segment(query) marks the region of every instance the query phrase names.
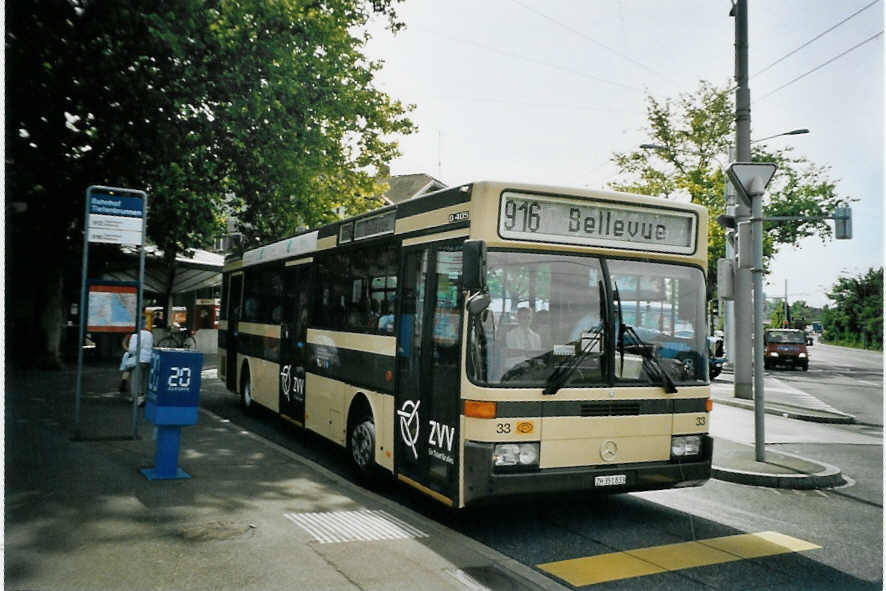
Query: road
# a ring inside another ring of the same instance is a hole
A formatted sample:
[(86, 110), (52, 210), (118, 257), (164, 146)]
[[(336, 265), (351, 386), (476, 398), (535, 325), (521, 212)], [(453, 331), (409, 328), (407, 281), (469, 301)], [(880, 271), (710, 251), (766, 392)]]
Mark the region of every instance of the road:
[(810, 363), (808, 372), (786, 369), (775, 369), (766, 373), (770, 376), (782, 380), (816, 397), (841, 411), (855, 416), (858, 422), (883, 427), (883, 354), (879, 352), (859, 350), (828, 345), (817, 342), (809, 349)]
[[(863, 353), (848, 355), (844, 349), (816, 344), (809, 372), (773, 372), (768, 379), (779, 380), (813, 394), (837, 408), (861, 417), (862, 425), (827, 425), (767, 416), (767, 443), (776, 449), (839, 466), (849, 481), (844, 487), (829, 490), (791, 491), (741, 485), (713, 480), (699, 488), (596, 497), (583, 494), (547, 496), (509, 502), (453, 513), (409, 488), (385, 483), (377, 491), (544, 573), (568, 587), (596, 589), (882, 589), (882, 571), (882, 385), (882, 357)], [(244, 417), (235, 396), (210, 375), (205, 376), (201, 404), (209, 410), (346, 476), (352, 475), (344, 451), (314, 435), (302, 433), (266, 412)], [(797, 540), (799, 551), (719, 563), (711, 544), (745, 540), (738, 535), (771, 532)], [(749, 440), (752, 436), (752, 411), (717, 405), (712, 414), (712, 434)], [(628, 552), (665, 554), (678, 562), (672, 571), (648, 574), (632, 569)], [(586, 567), (577, 572), (592, 573), (591, 579), (575, 579), (573, 585), (549, 572), (561, 561)], [(610, 578), (594, 585), (593, 577)]]

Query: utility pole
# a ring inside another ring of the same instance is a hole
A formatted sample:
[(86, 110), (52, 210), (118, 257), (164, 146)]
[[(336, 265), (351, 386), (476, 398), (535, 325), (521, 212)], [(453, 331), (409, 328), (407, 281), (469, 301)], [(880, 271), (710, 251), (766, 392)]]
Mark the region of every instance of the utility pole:
[[(753, 312), (751, 302), (752, 281), (751, 272), (736, 265), (734, 283), (735, 297), (733, 309), (733, 329), (734, 355), (729, 355), (734, 363), (734, 398), (753, 399), (752, 350), (752, 332), (745, 329), (753, 324)], [(736, 96), (736, 161), (741, 162), (751, 162), (750, 115), (750, 92), (748, 86), (748, 39), (747, 0), (736, 0), (731, 13), (735, 20), (735, 77), (737, 85)], [(748, 222), (751, 215), (750, 207), (738, 201), (735, 207), (735, 218), (737, 223)]]
[[(734, 371), (735, 363), (735, 351), (736, 345), (735, 334), (734, 299), (731, 297), (723, 301), (722, 306), (724, 317), (724, 341), (725, 353), (729, 367)], [(727, 178), (724, 185), (726, 208), (726, 215), (734, 218), (736, 214), (736, 199), (735, 190), (731, 182)], [(732, 236), (727, 235), (725, 247), (725, 259), (733, 260), (736, 254), (734, 246), (735, 229), (726, 231)], [(729, 163), (735, 160), (734, 146), (730, 145), (728, 155)]]
[(784, 281), (784, 320), (787, 324), (786, 328), (791, 328), (791, 306), (788, 302), (788, 281), (786, 278)]

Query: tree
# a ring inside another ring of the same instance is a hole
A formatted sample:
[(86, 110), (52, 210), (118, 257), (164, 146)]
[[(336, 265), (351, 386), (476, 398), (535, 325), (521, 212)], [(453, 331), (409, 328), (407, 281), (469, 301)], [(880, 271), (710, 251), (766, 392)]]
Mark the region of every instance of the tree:
[(834, 302), (834, 307), (826, 306), (823, 315), (823, 340), (834, 343), (882, 350), (883, 342), (883, 267), (876, 269), (870, 269), (863, 276), (838, 278), (827, 297)]
[(821, 310), (808, 305), (805, 300), (796, 300), (790, 304), (790, 315), (793, 328), (804, 329), (814, 321), (820, 320), (821, 314)]
[[(717, 158), (725, 162), (734, 134), (734, 103), (728, 90), (702, 81), (694, 92), (681, 94), (675, 99), (658, 100), (647, 95), (648, 142), (661, 148), (647, 150), (641, 149), (613, 154), (612, 160), (618, 168), (622, 179), (609, 184), (616, 190), (673, 198), (679, 193), (688, 194), (691, 202), (706, 207), (710, 216), (708, 244), (709, 278), (716, 283), (716, 260), (725, 256), (725, 231), (713, 220), (726, 211), (724, 190), (725, 174)], [(777, 163), (778, 169), (768, 189), (764, 203), (764, 215), (824, 216), (849, 199), (837, 195), (836, 184), (827, 178), (827, 167), (816, 166), (802, 157), (792, 156), (792, 148), (771, 149), (763, 143), (753, 145), (752, 161)], [(817, 234), (825, 241), (832, 232), (825, 222), (789, 222), (767, 227), (764, 238), (765, 266), (781, 245), (796, 244), (802, 238)]]
[[(400, 29), (391, 0), (271, 0), (150, 2), (146, 1), (39, 0), (8, 5), (6, 21), (7, 105), (6, 146), (7, 200), (14, 203), (9, 235), (10, 260), (7, 295), (13, 323), (7, 330), (22, 355), (58, 361), (64, 269), (79, 269), (85, 187), (94, 184), (140, 188), (149, 191), (148, 238), (164, 252), (170, 271), (177, 254), (205, 245), (220, 232), (228, 208), (241, 219), (250, 242), (274, 239), (293, 232), (297, 222), (313, 225), (328, 219), (337, 204), (356, 212), (374, 206), (371, 196), (382, 192), (373, 172), (398, 154), (394, 135), (413, 131), (405, 106), (372, 87), (379, 63), (369, 61), (361, 52), (368, 38), (364, 27), (373, 14), (386, 17), (392, 30)], [(27, 256), (37, 240), (48, 254), (45, 265), (30, 265)]]
[(769, 326), (772, 328), (786, 328), (787, 318), (785, 313), (784, 300), (776, 300), (774, 305), (767, 306), (771, 311), (769, 315)]

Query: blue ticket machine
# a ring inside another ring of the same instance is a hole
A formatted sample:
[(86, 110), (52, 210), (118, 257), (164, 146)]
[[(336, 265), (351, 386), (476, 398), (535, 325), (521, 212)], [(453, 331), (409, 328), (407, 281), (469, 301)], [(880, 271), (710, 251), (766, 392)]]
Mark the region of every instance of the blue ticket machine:
[(153, 352), (146, 399), (145, 415), (156, 427), (155, 467), (140, 470), (148, 480), (190, 478), (188, 474), (177, 466), (181, 426), (197, 424), (199, 398), (203, 353), (187, 350), (154, 348)]

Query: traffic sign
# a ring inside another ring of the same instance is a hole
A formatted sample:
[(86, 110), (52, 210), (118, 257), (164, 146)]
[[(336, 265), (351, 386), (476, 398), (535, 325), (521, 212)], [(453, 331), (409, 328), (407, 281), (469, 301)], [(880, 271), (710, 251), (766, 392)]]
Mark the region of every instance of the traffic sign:
[(727, 170), (727, 174), (735, 187), (739, 197), (746, 206), (750, 207), (752, 190), (751, 184), (755, 178), (759, 179), (761, 189), (765, 189), (771, 180), (777, 168), (777, 164), (771, 163), (736, 162), (731, 164)]

